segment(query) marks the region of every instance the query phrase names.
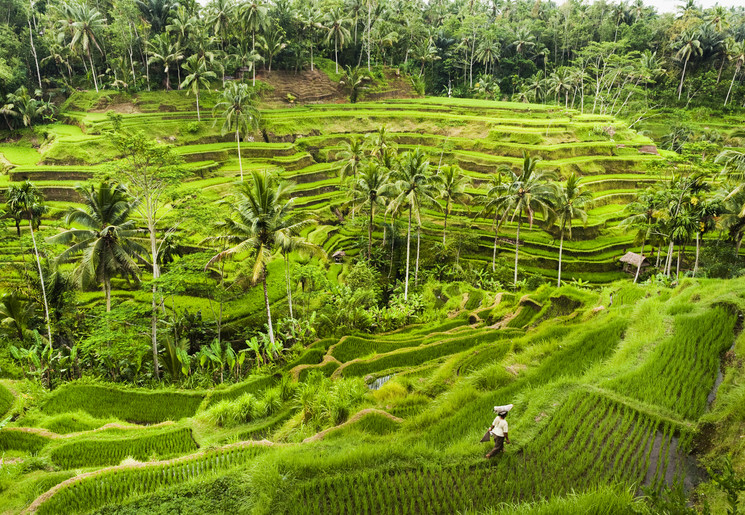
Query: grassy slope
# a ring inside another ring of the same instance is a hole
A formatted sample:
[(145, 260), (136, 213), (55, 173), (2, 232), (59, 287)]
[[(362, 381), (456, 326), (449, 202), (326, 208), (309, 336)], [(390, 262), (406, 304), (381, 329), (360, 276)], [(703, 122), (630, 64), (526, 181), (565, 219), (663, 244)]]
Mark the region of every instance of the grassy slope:
[[(405, 511), (434, 512), (436, 507), (490, 509), (498, 502), (534, 501), (538, 495), (562, 496), (574, 490), (579, 496), (549, 501), (571, 513), (571, 506), (602, 505), (610, 491), (617, 494), (619, 508), (627, 509), (633, 483), (661, 484), (683, 473), (683, 454), (693, 447), (699, 449), (698, 457), (708, 464), (725, 452), (733, 452), (736, 471), (745, 469), (745, 457), (735, 429), (743, 422), (743, 369), (735, 363), (742, 359), (743, 338), (737, 340), (714, 405), (707, 409), (706, 396), (713, 386), (721, 353), (734, 342), (735, 311), (744, 309), (745, 281), (685, 280), (675, 291), (617, 283), (598, 293), (570, 288), (543, 288), (529, 295), (538, 310), (521, 324), (526, 328), (472, 348), (470, 334), (493, 334), (495, 329), (463, 327), (463, 319), (416, 326), (389, 335), (361, 336), (358, 345), (322, 345), (321, 351), (351, 362), (361, 353), (369, 363), (409, 349), (431, 349), (462, 337), (465, 345), (445, 356), (433, 353), (431, 361), (410, 367), (396, 365), (397, 376), (377, 392), (371, 392), (356, 409), (372, 406), (404, 417), (400, 423), (372, 414), (333, 432), (317, 443), (292, 443), (274, 448), (245, 464), (221, 468), (175, 487), (160, 489), (141, 498), (125, 494), (123, 506), (104, 508), (103, 513), (167, 513), (190, 505), (205, 512), (229, 511), (247, 503), (274, 512), (305, 513), (316, 507), (325, 514), (344, 510), (386, 512), (396, 506)], [(140, 429), (131, 425), (101, 433), (76, 433), (73, 440), (89, 442), (75, 459), (97, 463), (127, 451), (90, 450), (119, 444), (122, 436), (139, 446), (182, 428), (190, 428), (200, 448), (226, 444), (251, 433), (275, 441), (299, 442), (312, 428), (302, 429), (297, 417), (282, 414), (230, 427), (216, 427), (204, 410), (206, 403), (196, 414), (164, 428)], [(513, 443), (505, 456), (486, 467), (482, 457), (487, 445), (476, 443), (491, 419), (490, 406), (507, 402), (517, 405), (508, 419)], [(69, 477), (62, 472), (11, 472), (17, 475), (6, 487), (0, 510), (15, 511), (38, 495), (40, 488)], [(11, 425), (62, 428), (60, 416), (32, 410)], [(56, 437), (40, 449), (40, 456), (55, 456), (71, 447)], [(503, 309), (492, 307), (496, 321), (508, 317), (518, 306), (506, 296)], [(722, 505), (722, 496), (705, 485), (700, 489), (717, 511)], [(182, 443), (158, 452), (162, 456), (185, 453)], [(77, 415), (91, 429), (106, 422)], [(7, 456), (26, 456), (21, 447), (5, 450)], [(614, 305), (609, 309), (598, 309), (614, 293)], [(96, 508), (105, 498), (93, 496), (89, 508)], [(538, 513), (549, 513), (548, 505), (532, 506)], [(575, 435), (581, 441), (560, 443), (568, 435)], [(670, 404), (671, 397), (690, 400), (683, 404)], [(706, 427), (706, 438), (699, 440), (697, 429)], [(659, 457), (651, 450), (657, 441), (661, 447)], [(488, 478), (512, 478), (493, 484)], [(667, 388), (676, 387), (680, 393), (671, 395)], [(461, 303), (462, 293), (451, 301)], [(665, 352), (672, 344), (676, 353)]]

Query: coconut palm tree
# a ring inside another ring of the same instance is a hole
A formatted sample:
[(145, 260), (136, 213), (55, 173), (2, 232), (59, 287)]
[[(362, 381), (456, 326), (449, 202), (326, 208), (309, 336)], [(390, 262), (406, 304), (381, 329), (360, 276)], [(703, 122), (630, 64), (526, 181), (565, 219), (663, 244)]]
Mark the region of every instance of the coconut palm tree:
[(514, 221), (517, 217), (517, 228), (515, 242), (515, 252), (514, 283), (517, 284), (520, 240), (520, 232), (524, 215), (532, 228), (536, 212), (543, 214), (545, 220), (552, 214), (552, 201), (556, 195), (556, 186), (549, 181), (555, 179), (555, 173), (536, 170), (536, 165), (540, 158), (533, 158), (524, 153), (522, 169), (517, 172), (506, 166), (500, 167), (499, 172), (505, 175), (507, 179), (504, 189), (504, 193), (495, 207), (504, 209), (507, 215), (512, 212), (510, 220)]
[[(253, 0), (244, 4), (241, 12), (241, 16), (245, 29), (251, 33), (252, 39), (252, 52), (256, 50), (256, 33), (266, 29), (269, 19), (268, 12), (268, 8), (261, 0)], [(256, 74), (254, 65), (252, 72), (252, 85), (255, 86)]]
[(97, 76), (92, 56), (91, 48), (94, 47), (103, 55), (103, 51), (100, 46), (97, 39), (97, 35), (103, 31), (106, 25), (106, 20), (105, 16), (95, 9), (82, 2), (81, 3), (65, 4), (63, 8), (68, 19), (62, 21), (66, 27), (69, 27), (72, 35), (69, 47), (74, 51), (80, 50), (87, 55), (91, 68), (95, 88), (98, 93), (98, 87)]
[(574, 83), (572, 79), (570, 68), (565, 67), (561, 67), (551, 74), (552, 75), (548, 78), (549, 90), (556, 95), (557, 105), (560, 104), (560, 99), (563, 92), (565, 99), (565, 108), (568, 108), (568, 102), (569, 94), (573, 87)]
[(572, 219), (580, 219), (584, 224), (587, 219), (587, 212), (582, 208), (592, 197), (591, 193), (587, 191), (583, 191), (580, 184), (582, 179), (573, 172), (566, 181), (566, 183), (558, 188), (558, 194), (555, 199), (553, 209), (559, 224), (560, 239), (557, 286), (561, 286), (561, 273), (563, 246), (565, 235), (571, 240), (572, 234)]
[(14, 291), (9, 294), (3, 294), (0, 298), (0, 326), (14, 336), (18, 337), (20, 341), (25, 343), (33, 320), (36, 313), (36, 303), (31, 300), (26, 298), (18, 291)]
[(183, 55), (177, 42), (175, 44), (168, 33), (161, 33), (154, 37), (148, 44), (150, 48), (151, 55), (148, 59), (148, 64), (162, 64), (165, 77), (165, 84), (166, 90), (170, 90), (170, 67), (176, 65), (183, 59)]
[(287, 47), (288, 42), (285, 38), (285, 33), (280, 27), (275, 26), (267, 30), (265, 34), (259, 37), (259, 45), (260, 47), (268, 58), (268, 72), (271, 72), (273, 59), (276, 55), (280, 53), (283, 49)]
[[(638, 195), (636, 199), (625, 207), (625, 211), (630, 214), (618, 225), (622, 228), (633, 228), (637, 229), (635, 240), (641, 239), (641, 244), (640, 255), (644, 255), (644, 249), (646, 242), (653, 236), (653, 225), (659, 214), (658, 212), (661, 207), (661, 198), (657, 191), (651, 188), (649, 188)], [(637, 282), (640, 272), (643, 259), (638, 264), (633, 283)]]
[(359, 177), (355, 179), (353, 186), (353, 200), (362, 207), (369, 206), (368, 235), (368, 260), (371, 259), (372, 240), (373, 226), (376, 207), (385, 205), (385, 198), (389, 196), (393, 189), (392, 185), (389, 180), (390, 176), (389, 170), (374, 161), (368, 161), (363, 168)]
[(49, 348), (51, 351), (52, 345), (52, 341), (50, 317), (45, 285), (38, 248), (36, 242), (34, 228), (38, 228), (41, 216), (48, 210), (43, 203), (43, 195), (30, 181), (26, 180), (22, 185), (10, 185), (6, 191), (6, 210), (14, 217), (28, 219), (30, 232), (32, 240), (42, 293)]
[(404, 153), (398, 165), (391, 175), (395, 182), (395, 196), (390, 203), (388, 209), (392, 214), (399, 213), (408, 208), (407, 245), (406, 270), (405, 279), (404, 299), (408, 300), (411, 236), (411, 227), (412, 217), (416, 216), (417, 228), (417, 253), (415, 275), (415, 283), (418, 273), (419, 251), (419, 237), (421, 225), (421, 207), (425, 199), (431, 198), (431, 175), (429, 171), (429, 164), (427, 156), (419, 147), (413, 151)]
[(351, 103), (356, 103), (360, 90), (365, 89), (363, 86), (364, 82), (370, 78), (364, 75), (363, 75), (359, 67), (352, 68), (347, 64), (340, 80), (340, 84), (349, 94)]
[(234, 130), (237, 146), (241, 181), (243, 181), (243, 174), (240, 144), (241, 139), (250, 131), (258, 128), (260, 117), (259, 111), (255, 106), (255, 95), (245, 83), (230, 82), (223, 91), (223, 99), (213, 107), (213, 113), (220, 112), (223, 119), (221, 131), (223, 135)]
[(735, 68), (730, 86), (723, 105), (726, 106), (729, 100), (733, 85), (737, 76), (745, 63), (745, 41), (736, 42), (730, 39), (727, 44), (727, 55), (729, 60), (734, 61), (735, 65)]
[(457, 202), (465, 204), (470, 202), (471, 196), (464, 191), (471, 185), (470, 179), (461, 172), (460, 168), (454, 165), (446, 165), (441, 167), (433, 177), (434, 184), (436, 191), (435, 197), (445, 201), (445, 206), (442, 206), (438, 203), (444, 214), (443, 237), (443, 245), (446, 245), (446, 234), (448, 217), (451, 211), (453, 203)]
[(357, 177), (357, 172), (362, 162), (365, 158), (364, 147), (362, 140), (356, 136), (342, 143), (342, 150), (336, 154), (335, 159), (342, 164), (340, 171), (340, 180), (343, 182), (350, 174), (356, 182)]
[(209, 89), (210, 84), (209, 79), (216, 79), (217, 75), (212, 71), (208, 69), (206, 61), (204, 57), (195, 54), (190, 56), (182, 66), (188, 73), (181, 84), (179, 88), (189, 88), (187, 95), (189, 91), (193, 92), (196, 98), (196, 104), (198, 117), (198, 121), (201, 121), (199, 102), (199, 95), (201, 87)]
[(491, 176), (490, 184), (487, 189), (484, 195), (478, 197), (477, 201), (483, 205), (482, 210), (478, 213), (477, 217), (492, 218), (492, 225), (494, 229), (493, 258), (492, 256), (492, 271), (495, 271), (496, 257), (499, 230), (507, 215), (506, 206), (503, 197), (506, 191), (506, 184), (500, 168), (497, 173)]
[(252, 268), (251, 281), (255, 284), (262, 281), (270, 342), (274, 344), (275, 340), (267, 287), (267, 265), (271, 260), (273, 252), (285, 246), (288, 239), (297, 237), (298, 232), (307, 225), (306, 221), (298, 221), (293, 212), (294, 198), (289, 198), (293, 186), (288, 182), (279, 182), (266, 172), (252, 171), (252, 180), (238, 183), (234, 201), (231, 206), (235, 217), (227, 219), (219, 225), (223, 232), (218, 238), (231, 246), (213, 257), (204, 268), (206, 269), (217, 261), (233, 255), (248, 254)]
[(224, 51), (235, 12), (235, 3), (231, 0), (216, 0), (210, 4), (211, 11), (210, 16), (206, 19), (208, 25), (212, 27), (212, 32), (219, 38)]
[(676, 58), (683, 61), (684, 65), (682, 71), (680, 83), (678, 89), (678, 100), (680, 100), (688, 62), (693, 57), (697, 55), (702, 55), (703, 51), (701, 43), (699, 39), (699, 32), (695, 29), (689, 28), (682, 33), (678, 38), (676, 42), (677, 49)]
[(129, 219), (136, 206), (131, 200), (123, 186), (102, 183), (97, 187), (81, 187), (75, 188), (81, 197), (85, 208), (75, 207), (66, 214), (65, 223), (76, 227), (49, 238), (48, 242), (71, 245), (56, 258), (60, 262), (67, 262), (81, 258), (72, 276), (80, 284), (101, 283), (105, 297), (107, 313), (111, 308), (111, 278), (117, 274), (138, 279), (140, 269), (136, 261), (146, 262), (147, 249), (137, 242), (138, 229), (135, 221)]
[(392, 140), (392, 136), (384, 124), (373, 132), (366, 135), (365, 139), (372, 156), (376, 157), (379, 161), (383, 160), (388, 150), (396, 148)]
[(302, 2), (298, 10), (295, 15), (295, 18), (303, 30), (304, 35), (307, 37), (308, 47), (310, 54), (310, 70), (314, 71), (314, 61), (315, 39), (316, 30), (322, 28), (322, 22), (323, 18), (320, 9), (314, 3), (308, 2)]
[(339, 49), (344, 47), (346, 40), (350, 37), (350, 33), (346, 26), (350, 24), (351, 20), (347, 18), (344, 10), (340, 7), (335, 7), (327, 12), (323, 22), (327, 31), (327, 35), (325, 40), (328, 44), (333, 38), (334, 42), (335, 73), (339, 74), (338, 53)]

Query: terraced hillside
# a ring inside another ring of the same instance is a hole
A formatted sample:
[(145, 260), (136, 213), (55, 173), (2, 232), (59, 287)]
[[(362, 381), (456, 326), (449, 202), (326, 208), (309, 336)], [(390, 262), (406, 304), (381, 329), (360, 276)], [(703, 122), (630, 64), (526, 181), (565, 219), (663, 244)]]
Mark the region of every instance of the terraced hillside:
[[(745, 281), (685, 280), (675, 289), (615, 283), (599, 291), (545, 286), (525, 296), (479, 290), (456, 282), (448, 289), (450, 316), (379, 335), (358, 334), (315, 341), (283, 369), (269, 369), (233, 386), (207, 390), (117, 388), (100, 382), (74, 381), (51, 393), (23, 390), (28, 383), (4, 381), (0, 393), (12, 416), (0, 433), (6, 479), (1, 484), (0, 511), (11, 513), (226, 513), (249, 505), (270, 513), (451, 513), (547, 499), (566, 504), (569, 513), (586, 503), (613, 513), (630, 513), (633, 496), (678, 485), (690, 492), (706, 475), (696, 462), (726, 441), (724, 420), (741, 416), (736, 399), (741, 398), (741, 370), (735, 357), (722, 364), (722, 355), (742, 356), (744, 340), (739, 332)], [(504, 454), (488, 462), (482, 457), (490, 445), (477, 442), (493, 418), (492, 405), (515, 403), (508, 418), (512, 443)], [(705, 494), (718, 514), (723, 498), (709, 490)]]
[[(439, 98), (427, 98), (350, 104), (320, 104), (262, 111), (262, 129), (241, 145), (243, 171), (271, 170), (298, 184), (296, 204), (321, 221), (312, 238), (330, 254), (341, 249), (351, 256), (357, 252), (354, 224), (347, 205), (348, 194), (338, 180), (338, 155), (344, 141), (368, 135), (384, 126), (400, 152), (420, 147), (428, 154), (433, 167), (449, 163), (458, 164), (472, 181), (471, 194), (480, 195), (479, 187), (491, 179), (500, 165), (519, 167), (523, 153), (540, 158), (538, 169), (553, 170), (563, 178), (574, 172), (586, 178), (584, 184), (592, 194), (587, 223), (574, 229), (573, 239), (564, 244), (564, 276), (599, 283), (621, 278), (618, 258), (632, 247), (632, 238), (616, 228), (624, 206), (638, 190), (660, 179), (660, 167), (649, 167), (661, 159), (651, 141), (626, 128), (623, 123), (606, 116), (585, 115), (553, 106)], [(204, 95), (204, 120), (198, 124), (190, 97), (175, 93), (143, 95), (134, 99), (121, 95), (76, 94), (66, 103), (67, 124), (45, 125), (43, 134), (0, 146), (6, 169), (0, 180), (4, 184), (30, 179), (43, 191), (57, 214), (79, 198), (73, 186), (106, 171), (116, 157), (109, 134), (113, 124), (106, 112), (119, 112), (123, 129), (144, 129), (158, 140), (174, 145), (189, 176), (177, 193), (187, 201), (198, 191), (207, 202), (223, 198), (240, 172), (235, 145), (229, 136), (220, 136), (207, 109), (214, 99)], [(464, 262), (480, 268), (492, 260), (492, 220), (476, 218), (478, 207), (455, 204), (448, 225), (453, 234), (468, 236), (472, 242), (465, 251)], [(540, 220), (530, 228), (526, 223), (521, 232), (521, 265), (527, 273), (555, 277), (557, 265), (555, 229), (543, 226)], [(422, 241), (434, 243), (442, 237), (443, 213), (432, 206), (426, 209), (422, 230)], [(499, 228), (497, 258), (513, 254), (517, 219), (510, 218)], [(205, 235), (198, 226), (181, 223), (179, 231), (184, 243), (196, 249)], [(18, 241), (7, 241), (1, 259), (5, 264), (19, 260)], [(377, 228), (392, 220), (382, 212), (377, 217)], [(376, 229), (375, 238), (384, 238), (383, 230)]]

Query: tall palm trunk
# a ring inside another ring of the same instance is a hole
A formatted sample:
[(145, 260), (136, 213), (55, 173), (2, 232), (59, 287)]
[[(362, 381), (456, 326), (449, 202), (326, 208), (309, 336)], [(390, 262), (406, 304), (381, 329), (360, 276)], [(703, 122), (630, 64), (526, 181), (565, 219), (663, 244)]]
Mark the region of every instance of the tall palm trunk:
[(110, 278), (107, 274), (104, 278), (103, 283), (103, 287), (105, 296), (106, 304), (106, 313), (110, 312), (111, 308), (111, 291)]
[(294, 319), (293, 313), (292, 294), (290, 275), (289, 256), (286, 254), (284, 254), (286, 268), (285, 272), (286, 276), (286, 282), (289, 310), (290, 318)]
[(367, 63), (368, 71), (372, 70), (371, 69), (370, 59), (371, 51), (371, 16), (372, 2), (368, 2), (368, 13), (367, 36)]
[(640, 256), (642, 256), (637, 267), (637, 270), (635, 274), (634, 280), (634, 284), (637, 283), (638, 278), (640, 274), (640, 272), (644, 258), (643, 255), (646, 237), (644, 237), (641, 246), (640, 252)]
[(239, 131), (240, 130), (236, 129), (236, 137), (238, 152), (239, 166), (240, 172), (241, 182), (243, 182), (243, 175), (242, 162), (240, 144), (240, 138)]
[(731, 83), (723, 105), (726, 106), (729, 100), (733, 85), (740, 69), (740, 67), (739, 66), (735, 68), (735, 70)]
[(410, 246), (411, 226), (411, 222), (412, 214), (410, 208), (409, 213), (407, 231), (407, 246), (406, 263), (404, 300), (406, 301), (408, 298), (409, 272), (410, 258)]
[(519, 249), (519, 240), (521, 224), (521, 218), (522, 217), (518, 216), (518, 223), (516, 235), (515, 263), (514, 268), (514, 282), (516, 286), (518, 279), (518, 271)]
[(274, 335), (270, 308), (266, 278), (266, 268), (265, 266), (262, 275), (262, 280), (264, 296), (266, 310), (268, 323), (268, 328), (270, 341), (273, 345), (275, 341)]
[(92, 60), (92, 56), (90, 50), (90, 48), (87, 53), (88, 55), (91, 69), (91, 73), (93, 77), (95, 89), (97, 93), (99, 91), (96, 74), (95, 68)]
[[(252, 86), (255, 87), (256, 77), (256, 72), (255, 74), (256, 66), (256, 61), (254, 61), (252, 67)], [(252, 31), (252, 52), (255, 52), (255, 31), (256, 30)]]
[(678, 100), (680, 100), (682, 92), (682, 89), (686, 72), (687, 65), (688, 59), (686, 59), (684, 63), (684, 67), (682, 72), (681, 79), (678, 90)]
[(198, 117), (198, 121), (201, 121), (200, 111), (199, 102), (199, 95), (197, 91), (196, 96), (196, 104)]
[(564, 237), (564, 233), (563, 228), (561, 232), (559, 252), (558, 267), (558, 272), (557, 287), (561, 287), (561, 277), (562, 261), (563, 245)]
[(492, 271), (495, 272), (495, 267), (496, 257), (498, 238), (498, 228), (495, 224), (495, 232), (493, 249), (492, 264)]
[(678, 249), (677, 259), (676, 272), (676, 279), (679, 278), (680, 271), (681, 255), (682, 244), (679, 244)]
[(157, 309), (158, 305), (157, 298), (157, 280), (160, 276), (160, 270), (158, 264), (158, 254), (157, 241), (155, 235), (155, 227), (151, 226), (149, 231), (150, 235), (152, 262), (152, 272), (153, 278), (151, 308), (151, 339), (154, 364), (155, 379), (159, 379), (159, 367), (157, 341), (157, 328), (158, 314)]
[(446, 243), (446, 236), (447, 224), (449, 209), (450, 201), (449, 197), (446, 201), (446, 205), (444, 215), (443, 237), (443, 245), (447, 244)]
[(694, 278), (697, 272), (699, 263), (700, 245), (700, 235), (699, 231), (696, 231), (696, 251), (695, 262), (693, 272), (693, 274)]
[(335, 36), (335, 73), (337, 74), (339, 73), (338, 66), (338, 36), (339, 35)]
[(33, 217), (31, 217), (29, 222), (31, 235), (34, 249), (35, 257), (37, 265), (42, 293), (45, 315), (45, 322), (47, 331), (50, 353), (52, 348), (52, 340), (50, 319), (43, 272), (41, 267), (39, 254), (36, 242), (33, 226)]
[(371, 260), (372, 233), (374, 214), (374, 201), (371, 202), (368, 229), (368, 260)]
[(420, 231), (421, 227), (418, 223), (417, 230), (417, 247), (416, 251), (415, 274), (415, 286), (418, 286), (418, 270), (419, 266), (420, 246)]
[(35, 63), (36, 69), (39, 88), (41, 91), (42, 85), (40, 71), (38, 58), (36, 49), (33, 37), (33, 31), (31, 21), (31, 16), (29, 16), (28, 21), (29, 32), (30, 40), (30, 44)]

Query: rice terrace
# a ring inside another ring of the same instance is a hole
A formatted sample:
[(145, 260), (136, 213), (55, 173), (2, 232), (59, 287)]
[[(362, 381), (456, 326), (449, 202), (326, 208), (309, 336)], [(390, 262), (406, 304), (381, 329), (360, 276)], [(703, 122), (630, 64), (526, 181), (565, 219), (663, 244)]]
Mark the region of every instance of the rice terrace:
[(745, 513), (745, 258), (745, 7), (684, 0), (658, 9), (642, 1), (446, 0), (46, 0), (2, 0), (0, 25), (0, 514), (730, 514)]

